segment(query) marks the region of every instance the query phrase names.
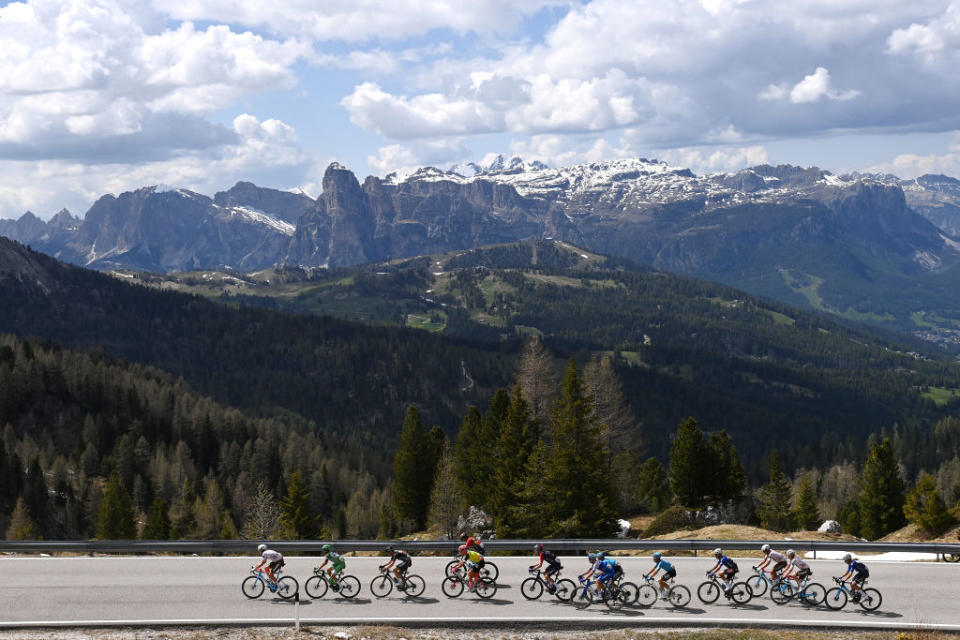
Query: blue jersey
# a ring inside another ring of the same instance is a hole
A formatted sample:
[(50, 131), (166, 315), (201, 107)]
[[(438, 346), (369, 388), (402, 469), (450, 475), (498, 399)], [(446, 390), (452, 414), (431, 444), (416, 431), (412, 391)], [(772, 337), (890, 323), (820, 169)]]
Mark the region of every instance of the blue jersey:
[(848, 571), (851, 573), (861, 573), (859, 572), (867, 573), (867, 567), (862, 563), (858, 561), (854, 560), (849, 564)]
[(726, 567), (730, 569), (736, 570), (738, 568), (736, 564), (732, 559), (725, 555), (724, 555), (719, 559), (719, 564)]
[(657, 570), (662, 570), (666, 572), (673, 570), (673, 565), (665, 560), (661, 559), (655, 564), (654, 569)]
[(604, 560), (604, 563), (608, 566), (610, 570), (614, 570), (617, 566), (617, 564), (618, 564), (616, 560), (612, 558), (608, 558)]

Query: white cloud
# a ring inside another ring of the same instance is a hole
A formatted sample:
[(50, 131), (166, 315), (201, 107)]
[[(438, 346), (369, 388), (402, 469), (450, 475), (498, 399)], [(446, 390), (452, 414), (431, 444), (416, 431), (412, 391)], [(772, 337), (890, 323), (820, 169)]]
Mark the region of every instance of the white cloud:
[(904, 178), (913, 178), (926, 174), (943, 174), (955, 177), (960, 177), (960, 130), (952, 133), (952, 141), (946, 154), (918, 154), (908, 153), (896, 155), (893, 160), (862, 169), (866, 172), (877, 173), (892, 173)]
[(831, 89), (831, 79), (829, 71), (823, 67), (817, 67), (814, 73), (806, 76), (792, 88), (789, 94), (791, 103), (798, 104), (816, 102), (824, 98), (843, 101), (852, 99), (859, 95), (860, 91), (854, 90), (838, 91)]
[(712, 149), (706, 148), (680, 148), (663, 150), (658, 154), (658, 158), (674, 165), (689, 168), (696, 173), (701, 174), (724, 172), (733, 172), (749, 167), (767, 163), (768, 155), (766, 147), (756, 146)]
[(887, 50), (893, 54), (915, 54), (928, 63), (935, 63), (944, 52), (952, 52), (955, 59), (960, 47), (960, 3), (952, 2), (941, 15), (935, 17), (923, 24), (913, 23), (907, 27), (894, 30), (887, 39)]
[(470, 150), (466, 148), (462, 138), (442, 138), (435, 140), (404, 145), (389, 145), (379, 148), (377, 154), (368, 157), (368, 165), (382, 175), (394, 172), (403, 174), (410, 173), (423, 166), (444, 166), (470, 156)]
[(376, 38), (394, 40), (427, 34), (433, 29), (450, 29), (460, 33), (507, 34), (514, 30), (522, 19), (546, 6), (565, 4), (557, 0), (473, 0), (469, 2), (454, 0), (325, 0), (321, 3), (311, 0), (275, 0), (269, 3), (258, 0), (152, 0), (152, 6), (176, 19), (221, 21), (229, 15), (229, 22), (254, 27), (264, 28), (277, 33), (309, 37), (318, 40), (364, 41)]

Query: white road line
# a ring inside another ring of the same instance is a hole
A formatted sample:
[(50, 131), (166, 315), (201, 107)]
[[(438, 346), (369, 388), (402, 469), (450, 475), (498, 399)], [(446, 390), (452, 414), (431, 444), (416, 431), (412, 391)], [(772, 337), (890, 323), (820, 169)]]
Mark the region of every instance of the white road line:
[[(720, 618), (634, 617), (627, 618), (603, 617), (526, 616), (522, 617), (492, 617), (474, 618), (452, 617), (395, 617), (301, 618), (301, 624), (324, 625), (385, 624), (403, 626), (473, 626), (479, 624), (489, 628), (501, 625), (530, 623), (545, 624), (568, 623), (587, 623), (605, 626), (645, 626), (653, 624), (663, 626), (705, 626), (834, 628), (847, 628), (852, 627), (887, 630), (914, 630), (960, 631), (960, 624), (940, 624), (936, 623), (869, 621), (864, 620), (848, 621), (824, 619), (820, 620), (766, 620), (751, 618)], [(128, 626), (149, 627), (184, 626), (284, 626), (293, 624), (293, 618), (253, 618), (243, 619), (231, 618), (227, 619), (181, 619), (127, 620), (21, 621), (0, 622), (0, 629), (31, 628), (104, 627)]]

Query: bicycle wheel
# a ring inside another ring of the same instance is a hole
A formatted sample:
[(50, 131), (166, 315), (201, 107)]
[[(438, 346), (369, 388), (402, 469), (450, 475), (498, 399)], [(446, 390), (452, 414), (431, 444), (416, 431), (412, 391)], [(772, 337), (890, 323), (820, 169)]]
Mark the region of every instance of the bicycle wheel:
[(657, 588), (650, 584), (644, 584), (638, 588), (636, 600), (636, 604), (642, 607), (647, 608), (653, 605), (657, 600), (658, 596), (658, 592)]
[(621, 598), (625, 604), (630, 605), (637, 601), (639, 589), (637, 585), (628, 581), (620, 584)]
[(488, 578), (493, 581), (496, 582), (499, 576), (499, 570), (496, 564), (485, 560), (484, 567), (480, 571), (480, 577), (484, 578)]
[(604, 589), (602, 596), (604, 604), (611, 610), (614, 611), (620, 610), (623, 606), (622, 592), (618, 586), (613, 584), (608, 584)]
[(498, 587), (496, 582), (490, 578), (480, 577), (475, 583), (474, 588), (477, 595), (483, 599), (488, 599), (492, 597), (496, 594)]
[(861, 590), (863, 591), (859, 603), (864, 610), (873, 611), (880, 607), (882, 600), (882, 596), (879, 591), (873, 588), (868, 588)]
[(839, 587), (834, 587), (827, 591), (825, 597), (824, 601), (828, 608), (835, 610), (840, 610), (846, 605), (848, 598), (846, 591)]
[(714, 602), (719, 598), (721, 591), (720, 587), (715, 583), (711, 581), (705, 581), (699, 585), (697, 592), (698, 597), (704, 604), (710, 604)]
[(425, 580), (420, 576), (415, 574), (406, 576), (404, 587), (405, 594), (410, 597), (418, 597), (425, 591)]
[(255, 576), (249, 576), (242, 581), (242, 591), (245, 596), (250, 599), (255, 599), (260, 597), (263, 593), (265, 588), (262, 580)]
[(356, 577), (349, 575), (341, 578), (339, 583), (340, 587), (339, 591), (339, 595), (344, 598), (349, 599), (354, 597), (359, 594), (361, 585), (359, 581)]
[(464, 589), (464, 585), (462, 581), (455, 576), (446, 576), (442, 583), (442, 591), (447, 597), (454, 598), (460, 596)]
[(762, 575), (758, 574), (754, 577), (751, 577), (746, 581), (754, 597), (761, 597), (766, 593), (768, 586), (767, 580)]
[(772, 585), (770, 591), (770, 597), (777, 605), (782, 605), (789, 601), (794, 596), (794, 589), (789, 583), (781, 582), (782, 583)]
[(573, 602), (576, 608), (580, 609), (584, 609), (590, 606), (593, 601), (592, 590), (588, 587), (578, 587), (576, 592), (573, 597)]
[(572, 580), (568, 579), (563, 579), (556, 582), (557, 587), (554, 595), (560, 600), (564, 602), (569, 602), (576, 591), (576, 586)]
[(381, 575), (374, 578), (373, 579), (370, 584), (370, 589), (374, 596), (378, 598), (387, 597), (393, 589), (393, 581), (388, 575)]
[(668, 599), (671, 605), (678, 608), (686, 607), (691, 600), (691, 594), (689, 589), (682, 585), (673, 586), (668, 593)]
[(305, 584), (305, 593), (312, 599), (318, 599), (323, 597), (326, 593), (329, 587), (327, 581), (318, 575), (314, 575), (307, 580)]
[(747, 604), (752, 599), (753, 595), (748, 585), (744, 582), (738, 582), (729, 587), (731, 594), (731, 599), (737, 604)]
[(534, 600), (540, 598), (544, 590), (544, 586), (538, 578), (534, 577), (530, 577), (521, 582), (521, 594), (528, 600)]
[(283, 576), (278, 579), (277, 595), (278, 595), (283, 599), (291, 599), (299, 592), (299, 583), (293, 576)]
[(817, 606), (823, 602), (826, 592), (825, 588), (818, 583), (812, 583), (807, 585), (798, 592), (797, 596), (801, 603), (808, 606)]

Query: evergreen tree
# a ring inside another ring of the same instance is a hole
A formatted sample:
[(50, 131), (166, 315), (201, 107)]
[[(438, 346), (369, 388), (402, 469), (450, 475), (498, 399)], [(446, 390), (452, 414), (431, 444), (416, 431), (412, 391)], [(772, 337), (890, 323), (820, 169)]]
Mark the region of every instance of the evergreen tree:
[(732, 439), (724, 429), (710, 435), (706, 443), (706, 467), (705, 471), (707, 479), (706, 489), (709, 496), (715, 500), (723, 502), (737, 498), (742, 495), (746, 485), (746, 475), (741, 463)]
[(653, 512), (661, 512), (670, 505), (672, 493), (670, 480), (666, 470), (657, 458), (651, 456), (640, 468), (637, 489), (637, 498)]
[(310, 495), (306, 484), (302, 479), (299, 471), (294, 471), (290, 476), (286, 494), (280, 503), (280, 521), (288, 537), (296, 539), (306, 539), (315, 538), (317, 534), (317, 518), (309, 511)]
[(23, 485), (23, 497), (25, 505), (39, 536), (44, 536), (48, 531), (51, 513), (51, 508), (47, 484), (38, 459), (35, 458), (31, 464)]
[(498, 441), (496, 445), (496, 465), (490, 489), (489, 503), (497, 530), (501, 538), (509, 535), (504, 517), (508, 506), (514, 504), (522, 487), (525, 466), (539, 437), (537, 426), (530, 418), (528, 406), (522, 395), (520, 387), (516, 386), (512, 395), (506, 418), (501, 427)]
[(118, 472), (114, 471), (110, 476), (104, 491), (99, 507), (97, 527), (97, 538), (104, 540), (112, 540), (116, 539), (131, 540), (136, 538), (136, 522), (132, 499), (123, 484)]
[(146, 540), (165, 540), (169, 538), (171, 526), (170, 519), (168, 513), (168, 505), (163, 499), (157, 498), (151, 504), (145, 525), (141, 533), (141, 539)]
[(931, 535), (938, 535), (947, 529), (954, 521), (936, 487), (936, 482), (930, 474), (921, 473), (914, 488), (906, 497), (904, 508), (904, 514), (909, 521)]
[(170, 535), (172, 539), (186, 539), (195, 537), (196, 527), (196, 515), (194, 509), (197, 497), (192, 482), (188, 476), (183, 481), (180, 493), (171, 509), (172, 523)]
[(36, 529), (26, 507), (24, 499), (21, 496), (16, 502), (5, 536), (7, 540), (33, 540), (37, 539), (37, 534)]
[(794, 507), (793, 516), (799, 528), (802, 530), (812, 531), (817, 529), (820, 523), (820, 516), (816, 498), (816, 492), (810, 472), (806, 472), (801, 477), (794, 500)]
[(592, 412), (592, 398), (584, 395), (581, 380), (575, 362), (571, 359), (564, 377), (560, 396), (554, 406), (551, 418), (551, 447), (547, 460), (547, 481), (554, 489), (552, 506), (558, 519), (556, 530), (559, 535), (583, 537), (602, 537), (611, 535), (615, 529), (616, 511), (616, 492), (612, 482), (610, 466), (610, 456)]
[(874, 540), (904, 526), (906, 522), (903, 509), (905, 502), (905, 485), (893, 453), (893, 449), (889, 439), (885, 438), (879, 443), (874, 444), (865, 462), (861, 477), (861, 491), (858, 497), (860, 512), (860, 532), (863, 537)]
[(702, 431), (698, 428), (696, 420), (690, 417), (679, 425), (670, 450), (669, 478), (672, 491), (678, 504), (690, 507), (699, 506), (709, 491), (707, 474), (708, 464), (705, 445)]
[(842, 505), (838, 510), (835, 518), (841, 526), (843, 532), (857, 537), (861, 537), (860, 512), (860, 508), (857, 499), (853, 498)]
[(456, 463), (455, 468), (461, 492), (470, 505), (482, 505), (488, 495), (488, 488), (483, 482), (482, 472), (485, 465), (482, 459), (489, 456), (483, 441), (483, 418), (476, 406), (470, 406), (458, 433), (455, 442), (454, 455)]
[(525, 466), (523, 482), (515, 503), (507, 507), (505, 514), (501, 516), (502, 525), (509, 535), (514, 535), (520, 538), (548, 538), (557, 536), (554, 505), (558, 503), (558, 498), (548, 478), (548, 448), (542, 439), (537, 442)]
[(425, 529), (433, 478), (433, 469), (428, 468), (435, 454), (435, 442), (428, 434), (423, 425), (419, 411), (411, 405), (406, 414), (393, 464), (394, 476), (393, 504), (398, 516), (403, 520), (411, 521), (417, 531)]
[(770, 452), (768, 467), (769, 482), (760, 491), (760, 515), (762, 527), (776, 531), (788, 531), (791, 526), (791, 513), (790, 509), (791, 493), (791, 487), (782, 469), (779, 456), (775, 449)]
[(464, 500), (459, 490), (454, 469), (454, 460), (452, 448), (447, 442), (439, 460), (431, 494), (429, 514), (429, 523), (440, 530), (442, 534), (452, 539), (456, 532), (458, 518), (464, 506)]

